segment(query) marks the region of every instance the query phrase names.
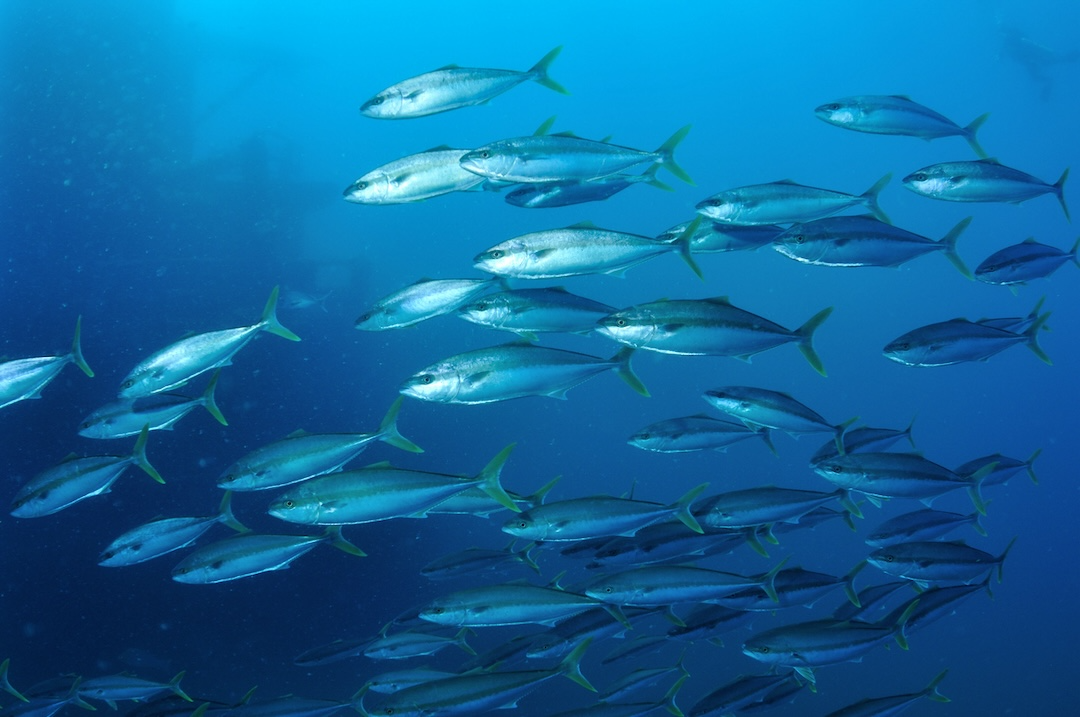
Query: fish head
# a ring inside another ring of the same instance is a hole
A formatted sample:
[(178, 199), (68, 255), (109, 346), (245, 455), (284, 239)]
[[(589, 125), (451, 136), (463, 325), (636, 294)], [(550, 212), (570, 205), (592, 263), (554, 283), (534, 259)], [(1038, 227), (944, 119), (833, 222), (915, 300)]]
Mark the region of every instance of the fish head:
[(740, 418), (748, 417), (753, 407), (753, 403), (737, 393), (723, 388), (706, 391), (704, 397), (706, 401), (725, 414)]
[(365, 116), (378, 119), (391, 119), (397, 117), (402, 111), (404, 99), (400, 88), (391, 87), (375, 95), (361, 105), (360, 112)]
[(462, 386), (462, 378), (460, 374), (449, 367), (436, 365), (428, 368), (412, 376), (403, 383), (399, 390), (402, 394), (422, 400), (440, 403), (448, 403), (454, 401)]
[(957, 191), (969, 182), (969, 178), (959, 166), (954, 166), (946, 163), (925, 167), (904, 177), (902, 183), (910, 190), (924, 196), (934, 197), (947, 196)]
[(663, 451), (670, 441), (669, 437), (662, 434), (651, 432), (647, 430), (643, 430), (631, 436), (628, 440), (628, 444), (641, 449), (656, 452)]
[(347, 187), (343, 192), (344, 200), (359, 204), (380, 204), (386, 202), (390, 187), (390, 179), (385, 172), (376, 171), (363, 176)]
[(355, 328), (359, 330), (370, 331), (375, 331), (387, 328), (395, 324), (397, 319), (397, 307), (393, 305), (376, 305), (358, 317), (354, 324)]
[(451, 626), (464, 625), (469, 615), (469, 609), (464, 603), (451, 595), (440, 598), (434, 601), (426, 607), (420, 610), (418, 616), (423, 620), (437, 624)]
[(826, 247), (825, 241), (821, 241), (822, 237), (814, 235), (812, 228), (803, 223), (796, 223), (773, 239), (773, 246), (778, 252), (796, 260), (807, 261), (814, 261), (818, 259), (825, 253)]
[(713, 195), (695, 205), (697, 212), (719, 223), (735, 223), (740, 213), (741, 205), (739, 199), (730, 190)]
[(27, 491), (25, 486), (13, 499), (10, 512), (11, 516), (25, 518), (42, 516), (49, 513), (47, 500), (51, 491), (48, 487), (36, 490)]
[(106, 416), (99, 416), (96, 414), (91, 414), (79, 424), (78, 430), (78, 434), (87, 438), (102, 439), (106, 439), (112, 437), (111, 425), (115, 422), (114, 418)]
[(461, 317), (473, 323), (486, 326), (498, 327), (503, 325), (514, 313), (503, 295), (490, 295), (468, 304), (458, 309)]
[(656, 336), (660, 328), (651, 313), (641, 306), (622, 311), (616, 312), (598, 321), (597, 332), (620, 343), (635, 347), (645, 346)]
[(777, 643), (760, 637), (753, 637), (742, 645), (742, 651), (745, 655), (765, 664), (791, 664), (792, 654)]
[(514, 516), (503, 524), (502, 531), (515, 537), (538, 542), (544, 540), (547, 536), (550, 525), (547, 521), (539, 520), (526, 511)]
[(269, 507), (267, 512), (272, 516), (287, 522), (310, 525), (318, 523), (323, 512), (323, 504), (314, 496), (306, 497), (301, 490), (283, 494), (274, 500)]
[(215, 582), (215, 578), (221, 563), (214, 563), (206, 564), (205, 562), (189, 559), (195, 556), (190, 556), (179, 563), (173, 570), (171, 576), (174, 581), (190, 584), (208, 584)]
[(242, 463), (231, 466), (218, 478), (217, 487), (228, 490), (250, 490), (259, 486), (270, 473), (269, 468), (260, 468), (252, 469)]
[(163, 385), (164, 371), (163, 367), (148, 369), (136, 369), (125, 378), (121, 384), (118, 396), (122, 398), (133, 398), (148, 395), (157, 391), (163, 390), (168, 387)]
[(636, 599), (643, 596), (642, 590), (613, 579), (613, 576), (606, 576), (586, 588), (583, 593), (589, 597), (602, 602), (619, 605), (630, 605), (635, 604)]
[(816, 116), (827, 123), (843, 127), (854, 125), (863, 117), (864, 111), (858, 102), (850, 99), (841, 99), (817, 107), (814, 111)]
[(867, 562), (882, 571), (892, 575), (899, 575), (896, 564), (898, 559), (891, 547), (886, 547), (875, 551), (867, 558)]
[(461, 167), (467, 171), (491, 179), (504, 179), (509, 175), (516, 161), (515, 154), (500, 151), (494, 145), (486, 145), (464, 154), (459, 161)]
[(827, 480), (841, 488), (857, 489), (861, 482), (862, 472), (850, 461), (846, 455), (842, 456), (837, 455), (813, 465), (813, 470)]
[(942, 346), (933, 342), (924, 342), (916, 341), (909, 335), (905, 334), (885, 346), (883, 350), (885, 357), (902, 364), (915, 366), (924, 365), (935, 365), (934, 356)]
[(523, 241), (513, 238), (479, 254), (474, 257), (474, 267), (482, 271), (501, 276), (516, 276), (526, 269), (533, 263), (534, 255)]

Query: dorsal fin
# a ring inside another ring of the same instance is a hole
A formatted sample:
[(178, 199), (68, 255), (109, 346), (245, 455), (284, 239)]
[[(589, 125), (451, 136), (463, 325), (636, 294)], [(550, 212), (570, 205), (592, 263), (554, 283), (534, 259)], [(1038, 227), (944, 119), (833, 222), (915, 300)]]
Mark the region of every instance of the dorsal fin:
[(592, 229), (599, 228), (594, 223), (588, 220), (580, 222), (570, 225), (565, 228), (572, 229), (586, 229), (584, 228)]
[(461, 67), (456, 64), (449, 64), (442, 67), (438, 68), (434, 71), (439, 71), (455, 69), (459, 69)]

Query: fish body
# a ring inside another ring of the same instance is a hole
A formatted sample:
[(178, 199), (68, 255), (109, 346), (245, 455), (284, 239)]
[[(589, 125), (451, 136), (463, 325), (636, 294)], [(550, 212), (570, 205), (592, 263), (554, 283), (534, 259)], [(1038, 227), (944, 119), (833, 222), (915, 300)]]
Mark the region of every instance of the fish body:
[(644, 182), (660, 189), (671, 191), (670, 187), (656, 179), (656, 172), (661, 166), (655, 163), (648, 171), (640, 174), (613, 174), (586, 181), (572, 180), (522, 184), (506, 194), (505, 201), (510, 204), (525, 208), (552, 208), (605, 200), (635, 184)]
[(130, 465), (137, 465), (158, 482), (165, 483), (146, 457), (145, 450), (148, 428), (144, 427), (131, 454), (126, 456), (103, 456), (73, 457), (40, 473), (19, 489), (12, 502), (11, 515), (23, 518), (40, 517), (55, 513), (85, 499), (109, 492), (113, 484)]
[(886, 358), (909, 366), (932, 367), (986, 360), (1014, 345), (1025, 345), (1045, 363), (1052, 363), (1037, 341), (1039, 332), (1049, 317), (1049, 312), (1043, 314), (1020, 334), (980, 322), (974, 322), (962, 317), (920, 327), (904, 334), (890, 342), (882, 349)]
[(866, 133), (917, 137), (928, 141), (942, 137), (961, 136), (968, 142), (979, 157), (988, 156), (976, 140), (976, 133), (989, 115), (982, 115), (963, 128), (941, 114), (902, 95), (865, 95), (842, 98), (815, 108), (815, 113), (818, 118), (830, 124), (847, 129)]
[(81, 332), (81, 315), (77, 321), (71, 352), (64, 355), (18, 359), (0, 362), (0, 409), (22, 400), (40, 398), (41, 391), (53, 380), (68, 363), (75, 363), (88, 377), (94, 377), (93, 373), (82, 355), (80, 338)]
[[(930, 509), (924, 509), (896, 516), (880, 524), (867, 538), (865, 542), (872, 547), (882, 548), (899, 543), (918, 541), (930, 541), (944, 536), (956, 529), (970, 523), (978, 533), (985, 536), (986, 532), (982, 527), (980, 521), (981, 516), (977, 511), (966, 515)], [(961, 467), (958, 471), (961, 476), (965, 474)], [(986, 484), (985, 478), (983, 484), (984, 488)]]
[(962, 542), (920, 541), (897, 543), (875, 550), (867, 561), (889, 575), (909, 580), (924, 587), (930, 583), (939, 581), (960, 582), (969, 585), (978, 581), (997, 565), (999, 582), (1002, 576), (1004, 561), (1015, 542), (1015, 538), (999, 556), (994, 556), (984, 551), (968, 546)]
[(614, 370), (639, 394), (648, 395), (647, 390), (633, 372), (629, 362), (633, 349), (624, 349), (609, 360), (574, 352), (525, 344), (507, 344), (500, 346), (465, 352), (436, 363), (418, 372), (401, 386), (401, 393), (418, 399), (440, 403), (479, 404), (530, 396), (546, 396), (565, 400), (568, 390), (605, 371)]
[(96, 410), (84, 419), (79, 427), (79, 434), (88, 438), (109, 439), (139, 434), (143, 426), (149, 426), (149, 430), (171, 430), (176, 422), (198, 407), (203, 407), (222, 425), (228, 425), (216, 402), (214, 394), (218, 377), (216, 373), (202, 395), (195, 399), (175, 393), (161, 393), (118, 400)]
[(461, 158), (471, 150), (439, 147), (398, 159), (371, 170), (357, 179), (344, 190), (343, 195), (346, 201), (357, 204), (384, 205), (416, 202), (453, 192), (470, 190), (484, 182), (484, 178), (463, 169), (460, 164)]
[(760, 586), (774, 599), (776, 594), (773, 585), (773, 581), (783, 562), (766, 574), (750, 577), (709, 569), (683, 565), (664, 566), (660, 565), (635, 568), (600, 578), (584, 591), (586, 595), (612, 604), (645, 607), (665, 606), (682, 603), (712, 603), (746, 588)]
[(562, 50), (561, 45), (551, 51), (527, 71), (459, 67), (452, 65), (416, 76), (390, 86), (363, 103), (360, 109), (361, 114), (376, 119), (405, 119), (426, 116), (465, 107), (483, 104), (511, 89), (530, 80), (566, 95), (566, 90), (548, 76), (549, 66)]
[(1045, 194), (1052, 194), (1058, 198), (1067, 219), (1069, 214), (1063, 193), (1063, 187), (1069, 172), (1067, 168), (1056, 183), (1049, 184), (1029, 174), (1004, 165), (992, 159), (973, 161), (945, 162), (928, 166), (910, 174), (903, 179), (904, 186), (920, 195), (942, 200), (958, 202), (1003, 202), (1018, 203)]
[(364, 649), (371, 643), (371, 639), (359, 639), (344, 640), (340, 639), (331, 643), (307, 650), (294, 658), (294, 664), (301, 666), (314, 666), (326, 664), (362, 655)]
[(376, 432), (349, 434), (298, 434), (263, 446), (249, 453), (224, 470), (218, 480), (218, 486), (226, 490), (239, 491), (263, 490), (281, 487), (338, 470), (362, 452), (374, 441), (380, 440), (410, 452), (423, 452), (420, 448), (400, 434), (396, 423), (402, 400), (400, 396), (392, 405)]
[(541, 570), (531, 555), (534, 545), (531, 544), (524, 549), (519, 551), (509, 547), (499, 550), (483, 548), (471, 548), (444, 556), (433, 561), (421, 568), (420, 573), (431, 580), (442, 580), (480, 573), (488, 573), (497, 571), (506, 566), (518, 564), (526, 565), (539, 574)]
[(125, 700), (142, 701), (168, 690), (190, 703), (192, 699), (180, 688), (180, 682), (186, 672), (181, 672), (168, 683), (159, 683), (128, 675), (113, 675), (87, 679), (78, 684), (77, 693), (79, 697), (101, 700), (116, 709), (116, 702)]
[(510, 290), (484, 296), (462, 306), (458, 310), (459, 316), (473, 323), (515, 333), (529, 339), (538, 333), (586, 333), (596, 329), (597, 321), (615, 311), (614, 307), (573, 294), (560, 287)]
[(627, 269), (666, 253), (678, 252), (697, 274), (701, 275), (690, 255), (688, 241), (663, 243), (649, 237), (598, 228), (589, 224), (579, 224), (565, 228), (528, 233), (503, 242), (481, 253), (474, 258), (474, 268), (500, 276), (528, 279), (549, 279), (592, 274), (607, 274), (622, 275)]
[(695, 513), (702, 526), (715, 529), (738, 529), (755, 527), (780, 522), (797, 523), (802, 516), (843, 496), (843, 491), (835, 491), (830, 493), (765, 486), (718, 494), (705, 499), (699, 506)]
[(400, 670), (383, 673), (369, 679), (366, 683), (370, 691), (385, 694), (392, 694), (408, 687), (445, 678), (457, 676), (458, 673), (444, 671), (427, 668), (413, 668), (415, 669)]
[(1067, 253), (1057, 248), (1039, 243), (1032, 238), (1021, 243), (998, 251), (979, 264), (975, 271), (975, 278), (986, 283), (1010, 286), (1041, 278), (1048, 277), (1069, 260), (1080, 266), (1077, 254), (1080, 238)]
[(838, 451), (842, 448), (842, 439), (847, 428), (854, 419), (841, 424), (832, 425), (819, 414), (786, 393), (748, 386), (723, 386), (705, 392), (704, 399), (718, 410), (753, 428), (763, 428), (779, 430), (795, 435), (807, 433), (830, 432), (835, 434)]
[[(717, 253), (735, 251), (753, 251), (773, 242), (785, 228), (774, 225), (751, 225), (747, 226), (731, 225), (711, 221), (701, 222), (690, 238), (690, 247), (693, 254), (706, 253)], [(656, 237), (656, 241), (667, 242), (674, 241), (690, 226), (691, 222), (683, 222), (664, 231)]]
[(410, 631), (386, 635), (372, 641), (364, 650), (363, 655), (371, 659), (406, 659), (419, 656), (432, 655), (453, 644), (472, 655), (476, 654), (465, 640), (470, 630), (464, 627), (456, 636), (449, 637)]
[(599, 599), (551, 587), (543, 587), (524, 584), (507, 583), (464, 589), (435, 599), (420, 611), (421, 619), (445, 626), (478, 627), (536, 624), (552, 626), (561, 621), (591, 609), (604, 606)]
[(862, 195), (852, 195), (832, 190), (801, 185), (789, 180), (746, 186), (720, 192), (698, 203), (696, 208), (699, 213), (720, 224), (745, 225), (770, 225), (806, 222), (835, 214), (849, 208), (863, 206), (882, 221), (889, 221), (878, 205), (878, 195), (892, 177), (886, 175)]
[(122, 382), (119, 394), (122, 399), (162, 392), (185, 384), (197, 375), (231, 364), (232, 357), (258, 334), (265, 331), (297, 342), (300, 338), (279, 323), (276, 316), (276, 309), (279, 287), (275, 286), (265, 307), (260, 321), (250, 326), (207, 332), (184, 338), (156, 352), (139, 363)]
[(683, 625), (676, 625), (668, 629), (667, 637), (675, 640), (694, 642), (701, 640), (710, 640), (716, 643), (720, 635), (726, 634), (746, 625), (755, 617), (753, 613), (729, 608), (720, 604), (704, 604), (693, 609), (682, 618)]
[(971, 460), (956, 468), (956, 472), (961, 475), (970, 475), (989, 466), (993, 467), (981, 482), (982, 486), (988, 486), (1004, 484), (1019, 472), (1026, 471), (1032, 482), (1038, 485), (1038, 480), (1033, 468), (1034, 463), (1041, 453), (1041, 449), (1036, 449), (1027, 460), (1020, 460), (997, 453)]
[(717, 604), (736, 610), (756, 612), (763, 611), (770, 612), (779, 609), (802, 606), (812, 607), (818, 600), (842, 586), (852, 603), (858, 600), (853, 585), (854, 576), (865, 566), (861, 563), (845, 577), (841, 577), (795, 568), (780, 571), (775, 577), (774, 584), (778, 601), (773, 601), (762, 589), (755, 587), (737, 592), (719, 600)]
[(745, 708), (760, 702), (767, 694), (777, 687), (793, 680), (792, 674), (774, 673), (762, 675), (742, 675), (714, 690), (697, 701), (686, 713), (691, 717), (704, 717), (708, 715), (732, 715), (739, 714)]
[(442, 280), (423, 279), (377, 301), (374, 306), (356, 320), (355, 327), (360, 330), (373, 331), (407, 327), (428, 319), (454, 311), (480, 294), (502, 283), (497, 279), (446, 279)]
[(598, 332), (618, 342), (634, 347), (668, 354), (730, 356), (747, 360), (755, 354), (788, 343), (796, 343), (800, 351), (818, 372), (824, 374), (823, 366), (812, 345), (813, 334), (833, 310), (829, 307), (815, 315), (800, 328), (792, 330), (733, 305), (724, 296), (700, 300), (664, 300), (639, 305), (616, 312), (601, 320)]
[(513, 444), (502, 451), (475, 477), (470, 477), (395, 468), (387, 464), (378, 464), (357, 470), (336, 473), (309, 480), (278, 496), (267, 509), (271, 515), (287, 522), (310, 525), (332, 525), (359, 524), (403, 517), (424, 518), (431, 507), (470, 487), (479, 486), (511, 510), (519, 510), (499, 484), (500, 473), (513, 448)]
[[(843, 453), (862, 452), (878, 452), (885, 451), (899, 441), (905, 438), (915, 447), (912, 436), (913, 422), (904, 430), (884, 428), (877, 428), (864, 426), (847, 430), (844, 434), (842, 443)], [(812, 456), (809, 462), (811, 466), (827, 459), (842, 454), (834, 441), (827, 441)]]
[(839, 487), (878, 498), (914, 498), (929, 503), (939, 496), (956, 489), (969, 489), (977, 506), (983, 504), (977, 497), (978, 489), (983, 476), (989, 472), (989, 467), (970, 475), (960, 475), (915, 453), (850, 453), (816, 464), (814, 471)]
[(735, 443), (752, 437), (761, 438), (772, 450), (772, 445), (768, 429), (760, 429), (752, 428), (744, 424), (715, 419), (705, 415), (696, 415), (660, 421), (645, 427), (629, 438), (628, 443), (640, 449), (662, 453), (675, 453), (708, 450), (726, 451), (727, 447)]
[(829, 217), (797, 224), (775, 237), (773, 247), (783, 255), (807, 264), (840, 267), (896, 267), (925, 254), (939, 251), (969, 279), (972, 275), (956, 252), (956, 240), (971, 221), (970, 217), (962, 220), (940, 240), (936, 241), (880, 221), (869, 215)]

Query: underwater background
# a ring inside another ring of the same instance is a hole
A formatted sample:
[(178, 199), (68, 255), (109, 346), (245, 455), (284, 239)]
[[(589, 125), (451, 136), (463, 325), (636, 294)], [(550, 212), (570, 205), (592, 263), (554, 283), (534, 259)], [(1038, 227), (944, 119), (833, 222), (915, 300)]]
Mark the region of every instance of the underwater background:
[[(962, 138), (919, 139), (844, 132), (813, 117), (815, 106), (851, 94), (907, 94), (963, 125), (989, 111), (978, 138), (991, 156), (1051, 183), (1077, 160), (1079, 6), (1063, 2), (912, 2), (456, 3), (60, 2), (8, 1), (0, 8), (0, 357), (63, 354), (81, 314), (83, 350), (96, 378), (68, 368), (36, 399), (0, 411), (1, 490), (7, 495), (68, 454), (126, 453), (130, 439), (104, 443), (76, 435), (82, 417), (115, 397), (121, 379), (136, 362), (187, 333), (252, 324), (274, 285), (326, 300), (278, 312), (301, 343), (261, 336), (221, 373), (216, 395), (228, 427), (198, 409), (169, 432), (151, 433), (147, 451), (165, 486), (132, 469), (106, 494), (42, 519), (0, 519), (0, 658), (11, 657), (10, 680), (20, 689), (67, 672), (88, 677), (126, 671), (159, 681), (185, 669), (184, 689), (195, 698), (236, 702), (255, 684), (263, 698), (289, 693), (346, 700), (374, 673), (397, 667), (361, 657), (318, 667), (297, 667), (292, 658), (317, 645), (373, 635), (390, 619), (459, 585), (427, 581), (419, 569), (441, 555), (475, 545), (503, 547), (502, 517), (438, 516), (344, 528), (366, 559), (319, 547), (288, 569), (215, 585), (179, 585), (168, 574), (180, 554), (118, 570), (97, 566), (98, 554), (118, 534), (158, 516), (212, 515), (222, 495), (215, 482), (223, 468), (247, 452), (293, 432), (373, 431), (409, 375), (450, 354), (505, 342), (508, 337), (445, 315), (402, 331), (357, 332), (352, 323), (374, 301), (420, 278), (480, 277), (471, 257), (515, 235), (582, 222), (651, 236), (694, 216), (694, 204), (722, 189), (782, 179), (859, 194), (891, 171), (880, 205), (897, 225), (936, 239), (965, 216), (975, 217), (957, 247), (968, 266), (1028, 236), (1068, 251), (1079, 234), (1051, 195), (1016, 204), (939, 203), (903, 189), (899, 178), (927, 164), (973, 157)], [(548, 282), (619, 308), (657, 299), (720, 297), (791, 328), (828, 305), (836, 309), (814, 339), (829, 376), (819, 377), (792, 346), (742, 360), (637, 352), (633, 366), (652, 395), (644, 399), (606, 373), (574, 389), (565, 402), (536, 396), (474, 407), (405, 400), (398, 425), (426, 453), (413, 455), (376, 443), (359, 461), (473, 475), (506, 444), (518, 444), (503, 473), (505, 487), (526, 494), (561, 474), (549, 499), (623, 493), (667, 503), (706, 480), (712, 493), (768, 483), (813, 490), (831, 488), (806, 465), (823, 437), (775, 435), (778, 458), (752, 440), (720, 452), (658, 454), (626, 445), (632, 432), (661, 419), (708, 411), (701, 392), (726, 383), (787, 391), (831, 420), (903, 428), (913, 421), (916, 449), (947, 467), (997, 452), (1023, 460), (1040, 448), (1035, 486), (1022, 474), (988, 490), (987, 538), (963, 530), (954, 536), (998, 556), (1015, 535), (1002, 581), (911, 638), (910, 651), (878, 648), (862, 660), (819, 669), (817, 695), (804, 690), (774, 715), (819, 715), (866, 697), (917, 691), (945, 667), (947, 704), (920, 704), (915, 714), (1072, 714), (1080, 696), (1075, 645), (1080, 642), (1076, 452), (1080, 427), (1080, 275), (1074, 265), (1017, 290), (968, 280), (933, 255), (895, 269), (810, 267), (765, 249), (698, 256), (704, 283), (669, 255), (634, 268), (625, 277), (591, 276)], [(557, 129), (651, 150), (682, 125), (694, 125), (677, 156), (697, 186), (664, 179), (674, 192), (636, 185), (604, 202), (535, 211), (511, 206), (497, 192), (465, 192), (393, 207), (344, 203), (340, 192), (358, 176), (393, 159), (440, 145), (470, 147), (531, 132), (553, 114)], [(565, 48), (550, 69), (569, 97), (528, 82), (482, 106), (397, 123), (361, 117), (359, 104), (391, 83), (446, 65), (526, 69), (558, 44)], [(904, 331), (948, 318), (1024, 317), (1043, 296), (1051, 317), (1040, 339), (1053, 367), (1019, 346), (984, 362), (916, 369), (884, 359), (881, 347)], [(809, 569), (843, 575), (870, 552), (864, 537), (883, 518), (921, 505), (900, 499), (867, 513), (854, 535), (839, 521), (784, 536), (768, 560), (745, 547), (702, 564), (749, 575), (766, 571), (784, 556)], [(683, 658), (691, 677), (677, 699), (683, 707), (739, 674), (764, 671), (738, 649), (752, 631), (744, 627), (716, 644), (693, 644)], [(675, 664), (682, 642), (613, 666), (598, 664), (612, 641), (591, 648), (581, 669), (598, 687), (635, 668)], [(555, 679), (521, 701), (519, 715), (543, 715), (591, 701), (589, 692)], [(270, 496), (254, 492), (234, 497), (236, 517), (256, 530), (297, 533), (264, 513)], [(837, 592), (812, 609), (756, 616), (753, 631), (828, 615), (844, 598)], [(591, 577), (581, 563), (544, 548), (536, 553), (545, 581), (565, 569), (567, 585)], [(608, 357), (618, 346), (600, 336), (558, 336), (541, 343)], [(527, 630), (482, 627), (470, 643), (481, 650)], [(467, 656), (452, 647), (426, 663), (451, 669)], [(934, 505), (969, 513), (970, 500), (960, 491)], [(886, 581), (867, 567), (858, 586)]]

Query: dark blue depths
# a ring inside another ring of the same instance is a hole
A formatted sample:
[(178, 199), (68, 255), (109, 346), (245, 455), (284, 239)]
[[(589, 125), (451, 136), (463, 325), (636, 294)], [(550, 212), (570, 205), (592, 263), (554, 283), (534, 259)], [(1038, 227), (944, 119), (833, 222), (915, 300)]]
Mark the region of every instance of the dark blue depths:
[[(366, 559), (319, 547), (284, 571), (211, 586), (178, 585), (168, 575), (181, 553), (129, 568), (99, 568), (98, 553), (121, 532), (157, 517), (212, 515), (220, 500), (218, 473), (242, 454), (295, 431), (375, 431), (405, 377), (445, 356), (506, 341), (508, 337), (446, 315), (401, 332), (358, 333), (351, 324), (372, 302), (420, 278), (480, 277), (470, 258), (515, 235), (582, 222), (650, 236), (693, 217), (695, 203), (721, 190), (783, 179), (858, 194), (892, 171), (879, 203), (896, 225), (935, 239), (970, 214), (957, 250), (969, 267), (1028, 236), (1068, 252), (1077, 234), (1051, 195), (1016, 204), (951, 204), (907, 192), (898, 179), (930, 163), (974, 158), (963, 138), (920, 139), (844, 132), (813, 117), (814, 108), (835, 98), (876, 93), (905, 93), (963, 125), (989, 111), (978, 139), (989, 155), (1051, 183), (1077, 160), (1070, 117), (1076, 117), (1076, 11), (1055, 4), (915, 3), (885, 10), (847, 2), (816, 10), (796, 3), (635, 7), (554, 3), (538, 9), (472, 1), (420, 13), (341, 2), (303, 11), (254, 3), (12, 3), (0, 10), (2, 117), (0, 356), (16, 358), (66, 352), (77, 315), (93, 380), (70, 366), (36, 399), (0, 411), (5, 495), (69, 454), (127, 453), (134, 438), (105, 443), (77, 436), (79, 421), (114, 398), (121, 379), (139, 360), (187, 333), (252, 324), (276, 283), (294, 292), (279, 317), (303, 342), (258, 337), (221, 374), (216, 394), (227, 428), (198, 408), (171, 431), (152, 434), (146, 449), (165, 486), (130, 468), (110, 492), (48, 517), (1, 520), (0, 658), (11, 657), (11, 681), (21, 689), (68, 672), (91, 678), (125, 671), (164, 682), (185, 669), (183, 688), (195, 698), (236, 702), (256, 683), (260, 700), (288, 693), (346, 701), (371, 675), (403, 665), (359, 657), (323, 666), (295, 666), (294, 657), (320, 644), (373, 636), (387, 620), (473, 581), (432, 582), (420, 568), (455, 549), (504, 546), (503, 517), (437, 516), (344, 528)], [(636, 353), (633, 366), (652, 395), (643, 399), (608, 372), (572, 390), (566, 402), (537, 397), (475, 407), (405, 401), (399, 427), (427, 452), (414, 457), (379, 443), (359, 460), (472, 475), (509, 442), (518, 444), (502, 475), (508, 489), (527, 494), (562, 474), (549, 499), (624, 493), (667, 504), (705, 480), (711, 493), (769, 484), (808, 490), (832, 490), (806, 463), (829, 434), (773, 437), (779, 457), (755, 440), (719, 452), (649, 454), (625, 443), (648, 423), (711, 411), (700, 394), (721, 385), (752, 385), (787, 392), (828, 418), (902, 429), (913, 420), (917, 450), (948, 468), (997, 452), (1022, 460), (1040, 448), (1037, 487), (1023, 475), (985, 489), (987, 539), (964, 527), (951, 534), (996, 556), (1018, 535), (992, 599), (980, 591), (910, 638), (911, 650), (877, 648), (861, 661), (818, 669), (818, 690), (775, 705), (773, 714), (824, 714), (866, 697), (917, 692), (947, 667), (941, 689), (953, 702), (912, 707), (912, 714), (1069, 714), (1079, 695), (1069, 673), (1080, 628), (1071, 606), (1080, 586), (1070, 564), (1078, 496), (1071, 484), (1080, 344), (1080, 277), (1072, 265), (1016, 290), (967, 280), (941, 260), (919, 259), (898, 269), (808, 267), (767, 248), (698, 256), (704, 283), (669, 255), (632, 268), (624, 279), (596, 275), (547, 282), (618, 308), (670, 298), (728, 297), (736, 305), (794, 329), (826, 306), (836, 307), (814, 338), (829, 378), (818, 376), (793, 346), (779, 346), (752, 360)], [(494, 192), (469, 192), (402, 206), (356, 206), (340, 201), (341, 189), (376, 165), (439, 145), (471, 146), (530, 133), (552, 113), (558, 129), (651, 150), (684, 124), (694, 125), (677, 154), (696, 187), (659, 175), (673, 193), (639, 183), (602, 202), (552, 209), (521, 209)], [(738, 649), (752, 633), (828, 615), (844, 601), (839, 589), (807, 609), (759, 613), (714, 644), (673, 642), (606, 664), (602, 657), (635, 636), (662, 634), (671, 623), (643, 618), (626, 638), (595, 638), (581, 670), (601, 690), (634, 669), (684, 663), (691, 676), (677, 699), (683, 708), (739, 674), (765, 672)], [(573, 93), (566, 98), (529, 82), (481, 106), (397, 123), (359, 116), (359, 103), (390, 83), (448, 64), (525, 69), (561, 43), (550, 74)], [(983, 363), (919, 369), (887, 361), (881, 348), (907, 330), (952, 318), (1024, 317), (1042, 297), (1051, 316), (1040, 339), (1053, 367), (1018, 345)], [(701, 565), (756, 576), (788, 556), (790, 565), (842, 577), (873, 550), (863, 542), (879, 522), (922, 505), (898, 498), (878, 509), (864, 502), (856, 534), (838, 521), (781, 534), (767, 561), (744, 545)], [(544, 577), (513, 563), (501, 577), (545, 582), (565, 568), (567, 587), (592, 579), (583, 559), (546, 547), (533, 552)], [(519, 714), (542, 715), (590, 703), (587, 691), (559, 678), (520, 701)], [(240, 521), (259, 531), (300, 533), (265, 514), (271, 495), (237, 494), (233, 507)], [(543, 336), (541, 343), (609, 358), (619, 346), (600, 336)], [(533, 628), (479, 628), (467, 641), (481, 653)], [(426, 664), (456, 670), (469, 656), (451, 646)], [(934, 502), (942, 509), (969, 514), (971, 501), (959, 490)], [(890, 580), (869, 566), (855, 578), (860, 588)], [(673, 675), (633, 699), (660, 699)], [(197, 397), (205, 382), (179, 390)], [(202, 542), (226, 537), (219, 525)]]

